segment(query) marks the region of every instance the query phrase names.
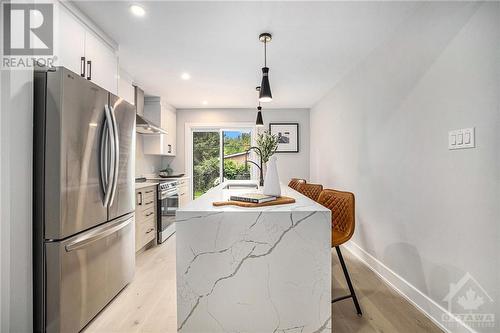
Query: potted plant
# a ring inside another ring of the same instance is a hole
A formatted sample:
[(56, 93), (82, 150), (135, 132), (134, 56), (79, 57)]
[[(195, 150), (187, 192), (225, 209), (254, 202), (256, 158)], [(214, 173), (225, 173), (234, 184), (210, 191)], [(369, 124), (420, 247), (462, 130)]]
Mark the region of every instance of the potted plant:
[(170, 166), (170, 164), (168, 164), (167, 167), (162, 170), (160, 170), (159, 175), (159, 176), (163, 178), (163, 177), (167, 177), (173, 173), (173, 169)]
[(268, 131), (266, 130), (261, 133), (257, 134), (256, 143), (258, 148), (260, 149), (261, 153), (257, 152), (262, 160), (263, 168), (263, 174), (265, 175), (267, 167), (267, 163), (272, 155), (276, 152), (278, 145), (278, 139), (277, 135), (273, 135)]

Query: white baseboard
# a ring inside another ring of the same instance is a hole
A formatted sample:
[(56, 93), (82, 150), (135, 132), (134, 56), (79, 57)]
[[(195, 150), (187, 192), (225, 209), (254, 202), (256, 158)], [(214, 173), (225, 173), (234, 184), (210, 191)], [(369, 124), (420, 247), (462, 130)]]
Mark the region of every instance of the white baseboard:
[[(444, 308), (419, 290), (407, 281), (364, 250), (358, 245), (351, 241), (342, 246), (360, 260), (377, 275), (388, 285), (418, 309), (437, 325), (445, 332), (452, 333), (477, 333), (477, 332), (456, 318)], [(441, 319), (444, 316), (455, 319), (450, 323), (449, 327), (443, 325)]]

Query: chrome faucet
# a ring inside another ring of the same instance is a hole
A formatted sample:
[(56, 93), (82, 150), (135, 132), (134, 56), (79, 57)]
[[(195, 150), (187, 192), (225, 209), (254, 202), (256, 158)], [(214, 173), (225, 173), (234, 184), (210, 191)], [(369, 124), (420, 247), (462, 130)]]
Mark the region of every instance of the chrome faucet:
[[(261, 149), (255, 146), (253, 146), (246, 150), (245, 159), (245, 168), (249, 162), (250, 163), (254, 164), (259, 170), (260, 172), (260, 179), (259, 186), (263, 186), (264, 184), (263, 174), (262, 163), (262, 154)], [(256, 163), (253, 161), (249, 161), (248, 158), (248, 154), (253, 148), (259, 152), (260, 164), (260, 166)]]

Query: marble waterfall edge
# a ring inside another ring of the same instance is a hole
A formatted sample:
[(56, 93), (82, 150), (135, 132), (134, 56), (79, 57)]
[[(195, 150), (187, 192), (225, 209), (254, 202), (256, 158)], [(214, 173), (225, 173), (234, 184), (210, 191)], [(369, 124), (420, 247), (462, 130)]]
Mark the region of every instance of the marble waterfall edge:
[[(209, 207), (202, 199), (177, 212), (176, 234), (177, 254), (177, 316), (179, 332), (312, 332), (331, 332), (331, 228), (330, 211), (288, 188), (282, 188), (283, 195), (295, 197), (297, 202), (291, 205), (250, 209), (227, 207)], [(224, 191), (220, 187), (212, 191), (211, 196), (218, 197)], [(199, 211), (200, 207), (205, 207), (206, 211)]]

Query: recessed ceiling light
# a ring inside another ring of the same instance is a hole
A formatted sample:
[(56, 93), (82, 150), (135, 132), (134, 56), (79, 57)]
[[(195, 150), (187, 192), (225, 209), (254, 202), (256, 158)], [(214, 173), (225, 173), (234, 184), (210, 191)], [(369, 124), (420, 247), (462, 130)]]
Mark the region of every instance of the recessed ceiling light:
[(189, 80), (191, 77), (189, 73), (182, 73), (181, 78), (184, 80)]
[(129, 8), (131, 13), (137, 16), (141, 17), (145, 15), (145, 9), (142, 7), (136, 4), (129, 6)]
[(202, 102), (203, 105), (207, 105), (209, 103), (205, 100), (203, 101)]

